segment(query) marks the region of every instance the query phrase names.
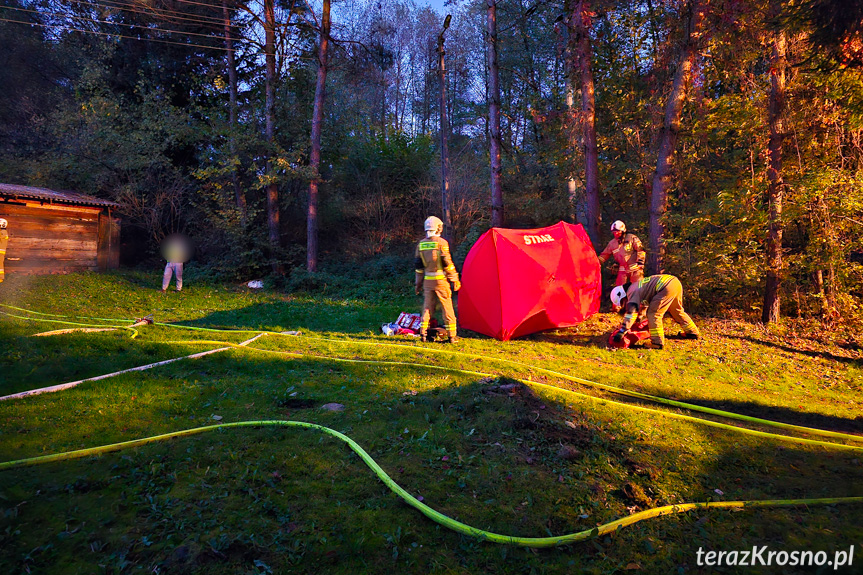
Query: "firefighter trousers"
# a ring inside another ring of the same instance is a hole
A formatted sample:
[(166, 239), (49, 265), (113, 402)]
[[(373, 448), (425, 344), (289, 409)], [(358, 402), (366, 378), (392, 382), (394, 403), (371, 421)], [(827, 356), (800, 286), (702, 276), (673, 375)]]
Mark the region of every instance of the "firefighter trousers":
[(4, 282), (5, 276), (4, 263), (6, 250), (4, 249), (0, 249), (0, 283)]
[(675, 321), (679, 324), (686, 334), (699, 334), (699, 330), (689, 315), (684, 311), (682, 303), (682, 286), (678, 278), (674, 278), (652, 298), (648, 307), (647, 314), (651, 343), (655, 344), (664, 345), (664, 336), (663, 317), (667, 311)]
[(448, 283), (441, 282), (436, 285), (424, 287), (424, 300), (421, 319), (421, 333), (426, 334), (431, 316), (433, 315), (438, 304), (442, 307), (445, 323), (445, 328), (450, 338), (456, 336), (457, 326), (455, 314), (452, 301), (452, 293)]

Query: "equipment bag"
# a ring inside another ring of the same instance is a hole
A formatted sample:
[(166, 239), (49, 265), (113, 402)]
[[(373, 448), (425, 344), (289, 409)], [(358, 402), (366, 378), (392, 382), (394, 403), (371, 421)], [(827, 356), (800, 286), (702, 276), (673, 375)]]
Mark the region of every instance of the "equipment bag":
[(613, 340), (616, 331), (611, 333), (608, 340), (608, 347), (619, 349), (624, 349), (628, 348), (634, 344), (649, 338), (648, 321), (645, 319), (633, 326), (632, 329), (627, 332), (619, 342)]

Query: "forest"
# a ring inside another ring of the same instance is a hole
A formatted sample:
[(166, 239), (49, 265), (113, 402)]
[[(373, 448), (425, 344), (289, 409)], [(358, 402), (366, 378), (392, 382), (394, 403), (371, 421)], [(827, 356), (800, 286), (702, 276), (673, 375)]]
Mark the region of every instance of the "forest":
[(670, 272), (683, 280), (689, 305), (704, 312), (741, 311), (771, 322), (787, 315), (833, 322), (858, 317), (863, 305), (863, 250), (858, 239), (863, 220), (863, 1), (847, 0), (449, 0), (443, 14), (412, 0), (299, 1), (293, 0), (1, 0), (0, 25), (0, 182), (76, 191), (121, 203), (124, 263), (134, 265), (153, 257), (165, 236), (182, 232), (194, 240), (197, 262), (218, 277), (235, 280), (253, 277), (306, 277), (338, 262), (410, 254), (427, 215), (441, 215), (459, 266), (472, 243), (489, 227), (532, 228), (563, 220), (584, 224), (598, 252), (610, 238), (609, 223), (620, 218), (648, 247), (648, 273)]

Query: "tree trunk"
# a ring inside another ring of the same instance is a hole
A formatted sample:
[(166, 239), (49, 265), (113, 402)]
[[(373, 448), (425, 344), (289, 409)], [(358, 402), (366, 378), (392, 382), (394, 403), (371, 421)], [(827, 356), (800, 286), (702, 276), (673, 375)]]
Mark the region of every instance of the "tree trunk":
[(777, 29), (774, 33), (770, 65), (771, 87), (768, 106), (769, 135), (768, 150), (769, 154), (767, 174), (768, 182), (768, 219), (766, 264), (767, 272), (762, 320), (765, 324), (780, 321), (780, 287), (782, 263), (782, 237), (783, 233), (782, 214), (783, 204), (782, 147), (784, 132), (786, 49), (786, 41), (784, 31)]
[[(561, 60), (563, 64), (563, 75), (567, 116), (564, 124), (567, 131), (573, 131), (578, 117), (574, 104), (575, 97), (573, 84), (574, 64), (575, 58), (573, 57), (572, 26), (570, 21), (566, 26), (567, 33), (565, 37), (561, 34), (561, 44), (565, 47), (563, 56)], [(588, 226), (585, 214), (585, 207), (584, 194), (579, 192), (573, 164), (566, 162), (570, 172), (567, 177), (567, 196), (569, 211), (569, 218), (572, 223), (579, 223), (587, 230)], [(577, 143), (571, 138), (567, 150), (567, 154), (574, 157)], [(564, 0), (564, 14), (573, 13), (572, 0)], [(559, 32), (562, 28), (555, 27)]]
[(491, 223), (492, 227), (502, 227), (504, 223), (504, 213), (501, 182), (501, 164), (500, 95), (497, 36), (496, 7), (497, 0), (487, 0), (487, 23), (489, 48), (488, 53), (489, 83), (489, 122), (490, 144), (491, 186), (491, 198), (492, 208)]
[[(229, 105), (230, 152), (232, 157), (232, 161), (237, 161), (237, 155), (236, 131), (237, 125), (237, 103), (238, 85), (236, 64), (231, 31), (231, 20), (226, 0), (223, 0), (222, 4), (224, 24), (225, 41), (227, 54), (227, 67), (228, 71), (230, 100)], [(239, 165), (236, 165), (232, 173), (232, 183), (234, 188), (236, 205), (241, 213), (243, 227), (245, 226), (247, 213), (245, 196), (240, 185), (239, 176)]]
[[(573, 222), (582, 224), (586, 231), (589, 228), (586, 210), (586, 202), (584, 193), (579, 193), (575, 176), (572, 172), (567, 179), (567, 193)], [(574, 93), (571, 80), (571, 74), (567, 74), (566, 87), (566, 103), (569, 114), (570, 121), (574, 122), (576, 118), (574, 100)]]
[[(266, 102), (265, 106), (266, 126), (266, 135), (270, 148), (268, 155), (272, 155), (275, 148), (275, 98), (274, 94), (276, 77), (275, 37), (275, 19), (274, 0), (264, 0), (265, 59), (266, 73)], [(278, 187), (275, 181), (275, 170), (271, 157), (267, 163), (267, 174), (269, 182), (266, 189), (267, 205), (268, 238), (271, 251), (271, 264), (274, 273), (281, 276), (284, 272), (283, 264), (279, 261), (280, 241), (280, 221), (278, 191)]]
[(320, 180), (319, 176), (321, 149), (321, 138), (326, 87), (326, 81), (328, 61), (328, 49), (330, 29), (330, 0), (323, 0), (322, 15), (319, 49), (319, 65), (317, 73), (316, 87), (311, 130), (311, 141), (310, 164), (314, 174), (310, 182), (307, 219), (307, 270), (315, 273), (317, 266), (317, 241), (318, 237), (317, 220), (318, 185)]
[(445, 27), (438, 38), (440, 99), (440, 139), (441, 161), (441, 185), (442, 217), (444, 225), (444, 235), (445, 239), (451, 239), (452, 228), (449, 195), (449, 166), (448, 133), (447, 103), (446, 94), (446, 79), (445, 58), (444, 39)]
[(663, 273), (664, 269), (664, 217), (667, 207), (668, 195), (674, 174), (675, 152), (687, 85), (690, 80), (692, 68), (692, 59), (700, 37), (706, 9), (709, 0), (690, 0), (689, 5), (690, 14), (686, 28), (686, 36), (672, 84), (665, 111), (664, 122), (660, 137), (656, 170), (653, 177), (649, 217), (649, 242), (648, 268), (651, 274)]
[(822, 269), (818, 269), (813, 274), (816, 285), (817, 293), (819, 300), (819, 314), (823, 321), (829, 317), (829, 306), (824, 284), (823, 271)]
[(585, 166), (585, 206), (586, 232), (595, 246), (599, 244), (599, 203), (598, 180), (598, 155), (595, 122), (595, 96), (594, 81), (591, 68), (592, 52), (590, 41), (591, 12), (588, 0), (580, 0), (576, 5), (571, 17), (572, 41), (574, 45), (575, 67), (579, 73), (581, 81), (582, 105), (582, 143)]

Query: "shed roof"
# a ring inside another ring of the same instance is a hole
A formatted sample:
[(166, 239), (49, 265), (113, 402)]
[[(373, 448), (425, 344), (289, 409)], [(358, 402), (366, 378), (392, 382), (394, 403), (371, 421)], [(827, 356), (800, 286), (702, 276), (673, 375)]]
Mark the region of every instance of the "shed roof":
[(117, 208), (121, 205), (115, 202), (94, 197), (83, 194), (67, 191), (57, 191), (44, 188), (24, 186), (0, 183), (0, 197), (5, 196), (10, 196), (16, 199), (33, 199), (56, 203), (93, 206)]

